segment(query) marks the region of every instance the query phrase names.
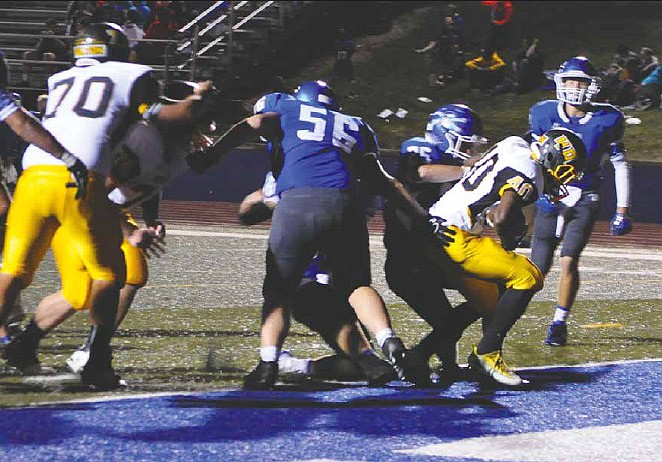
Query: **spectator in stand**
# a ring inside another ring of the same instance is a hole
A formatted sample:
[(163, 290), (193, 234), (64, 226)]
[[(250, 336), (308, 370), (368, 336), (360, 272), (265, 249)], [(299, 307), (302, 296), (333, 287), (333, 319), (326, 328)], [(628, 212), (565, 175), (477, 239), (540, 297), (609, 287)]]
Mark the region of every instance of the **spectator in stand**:
[[(34, 49), (23, 53), (23, 60), (60, 61), (69, 61), (68, 46), (63, 40), (49, 36), (57, 35), (58, 21), (51, 18), (46, 21), (45, 26), (45, 30), (41, 33), (45, 36), (39, 39)], [(31, 86), (31, 76), (33, 67), (33, 63), (23, 63), (22, 80), (19, 84), (19, 86), (27, 87)], [(57, 72), (58, 68), (55, 64), (46, 68), (49, 75)]]
[(653, 55), (652, 49), (647, 47), (641, 47), (640, 54), (642, 62), (642, 66), (640, 75), (642, 80), (652, 73), (659, 65), (657, 56)]
[(138, 63), (140, 60), (136, 49), (139, 42), (145, 35), (145, 33), (140, 24), (140, 15), (136, 9), (129, 9), (125, 11), (126, 19), (122, 27), (122, 28), (128, 39), (130, 51), (129, 56), (129, 62)]
[(495, 50), (488, 48), (482, 48), (480, 56), (468, 61), (465, 64), (470, 90), (476, 89), (488, 93), (492, 93), (497, 85), (502, 84), (504, 77), (505, 63)]
[[(154, 9), (155, 16), (154, 20), (150, 23), (145, 32), (144, 39), (149, 39), (166, 40), (171, 39), (177, 31), (177, 29), (172, 19), (172, 11), (167, 8), (167, 5), (157, 5), (168, 2), (156, 2)], [(157, 42), (149, 43), (142, 42), (137, 50), (136, 50), (144, 63), (153, 63), (162, 61), (166, 48), (166, 44)]]

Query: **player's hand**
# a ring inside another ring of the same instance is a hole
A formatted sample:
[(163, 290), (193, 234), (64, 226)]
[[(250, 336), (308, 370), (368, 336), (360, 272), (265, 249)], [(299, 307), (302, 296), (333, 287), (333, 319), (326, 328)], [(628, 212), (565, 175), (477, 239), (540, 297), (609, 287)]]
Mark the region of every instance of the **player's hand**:
[(433, 216), (428, 216), (428, 228), (434, 238), (436, 242), (440, 243), (442, 246), (447, 247), (456, 240), (452, 237), (456, 234), (456, 231), (451, 229), (444, 225), (445, 220), (439, 217)]
[(66, 187), (77, 187), (75, 198), (81, 200), (85, 198), (87, 193), (88, 175), (88, 169), (82, 161), (72, 154), (66, 151), (62, 154), (61, 159), (66, 165), (72, 176), (74, 181), (66, 184)]
[(614, 216), (611, 221), (610, 226), (611, 235), (617, 236), (626, 234), (632, 231), (632, 222), (630, 218), (626, 214), (617, 212)]

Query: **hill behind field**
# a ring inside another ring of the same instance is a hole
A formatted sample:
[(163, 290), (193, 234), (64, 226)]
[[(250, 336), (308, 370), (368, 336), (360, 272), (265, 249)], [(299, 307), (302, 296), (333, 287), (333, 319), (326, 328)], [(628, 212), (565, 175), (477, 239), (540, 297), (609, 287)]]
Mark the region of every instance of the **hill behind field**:
[[(525, 95), (503, 94), (492, 97), (469, 91), (466, 79), (442, 88), (428, 84), (428, 57), (414, 52), (414, 48), (421, 48), (435, 37), (436, 25), (441, 21), (443, 9), (447, 2), (425, 2), (415, 9), (407, 11), (394, 19), (389, 31), (381, 34), (356, 37), (359, 47), (353, 59), (356, 67), (355, 99), (346, 98), (347, 88), (337, 88), (345, 112), (362, 117), (375, 129), (382, 149), (398, 149), (401, 142), (410, 137), (423, 134), (429, 113), (441, 105), (449, 103), (466, 103), (482, 116), (487, 136), (494, 142), (514, 134), (522, 134), (528, 129), (528, 109), (539, 100), (554, 98), (553, 91), (538, 90)], [(637, 51), (643, 46), (648, 46), (658, 55), (662, 55), (656, 47), (662, 40), (662, 2), (515, 2), (510, 47), (502, 56), (510, 69), (510, 62), (517, 52), (523, 37), (540, 39), (539, 49), (545, 54), (545, 69), (554, 70), (566, 59), (579, 54), (587, 55), (598, 68), (605, 68), (611, 63), (617, 46), (622, 43)], [(662, 151), (659, 147), (658, 128), (662, 123), (662, 110), (652, 110), (643, 112), (625, 111), (626, 116), (641, 118), (641, 125), (626, 125), (625, 141), (631, 161), (662, 162)], [(466, 59), (474, 58), (489, 34), (489, 8), (476, 1), (455, 3), (465, 20), (466, 38), (470, 45)], [(316, 60), (294, 74), (285, 76), (287, 85), (294, 87), (301, 81), (316, 79), (331, 79), (334, 57), (330, 54)], [(399, 108), (409, 111), (403, 120), (393, 116), (386, 120), (376, 117), (383, 109), (395, 111)], [(418, 101), (417, 97), (427, 97), (433, 101), (428, 103)]]

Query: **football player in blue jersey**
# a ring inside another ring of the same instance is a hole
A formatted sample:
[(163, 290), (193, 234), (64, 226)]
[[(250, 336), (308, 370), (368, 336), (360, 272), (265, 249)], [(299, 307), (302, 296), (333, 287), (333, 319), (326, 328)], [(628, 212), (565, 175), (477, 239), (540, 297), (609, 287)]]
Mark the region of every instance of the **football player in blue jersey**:
[(203, 170), (227, 152), (257, 134), (279, 142), (283, 151), (283, 166), (278, 178), (277, 193), (281, 199), (274, 213), (268, 244), (267, 268), (263, 289), (264, 297), (259, 364), (245, 379), (244, 386), (248, 389), (272, 389), (278, 374), (278, 356), (289, 327), (292, 300), (305, 270), (316, 252), (321, 251), (328, 257), (336, 288), (355, 310), (358, 318), (374, 335), (386, 358), (394, 365), (401, 377), (416, 382), (419, 374), (409, 361), (406, 348), (394, 332), (382, 298), (371, 286), (370, 261), (367, 229), (362, 205), (358, 199), (359, 177), (376, 187), (382, 194), (400, 198), (404, 206), (426, 217), (426, 212), (407, 193), (398, 181), (386, 174), (377, 158), (378, 146), (373, 130), (360, 118), (343, 114), (331, 88), (323, 81), (303, 82), (292, 96), (280, 93), (265, 94), (256, 104), (257, 114), (241, 121), (225, 133), (216, 143), (213, 156), (202, 158), (191, 156), (190, 165), (195, 170)]
[[(292, 302), (292, 318), (318, 333), (333, 350), (335, 354), (313, 359), (295, 357), (287, 350), (282, 349), (278, 361), (280, 374), (299, 379), (303, 377), (315, 380), (366, 381), (372, 386), (379, 386), (397, 378), (390, 364), (379, 358), (366, 337), (354, 311), (345, 298), (335, 289), (327, 258), (318, 252), (306, 270)], [(271, 171), (267, 173), (263, 187), (246, 196), (240, 205), (239, 218), (243, 225), (252, 225), (271, 217), (279, 199), (276, 193), (276, 179)], [(280, 151), (272, 143), (268, 143), (268, 148), (272, 161), (275, 160), (273, 154)]]
[[(391, 290), (402, 299), (433, 328), (433, 332), (412, 349), (412, 357), (426, 365), (433, 354), (437, 355), (443, 365), (438, 375), (444, 380), (458, 377), (460, 371), (456, 362), (455, 345), (462, 331), (480, 316), (467, 302), (452, 310), (442, 283), (445, 279), (443, 271), (430, 257), (423, 241), (412, 238), (412, 226), (410, 220), (400, 212), (397, 206), (388, 202), (384, 208), (385, 231), (384, 243), (387, 250), (385, 266), (386, 280)], [(476, 154), (476, 147), (488, 142), (482, 135), (482, 122), (478, 114), (466, 105), (448, 104), (437, 109), (430, 115), (424, 137), (415, 137), (402, 142), (396, 177), (426, 210), (456, 182), (437, 183), (435, 177), (435, 171), (439, 165), (449, 165), (460, 166), (471, 163)], [(450, 333), (449, 328), (459, 323), (457, 332)]]
[(566, 322), (578, 292), (580, 281), (578, 266), (580, 256), (589, 239), (600, 210), (600, 195), (601, 169), (608, 159), (614, 167), (616, 192), (616, 212), (611, 222), (611, 235), (624, 235), (632, 230), (632, 222), (628, 215), (630, 204), (630, 169), (623, 140), (624, 128), (624, 117), (621, 111), (612, 105), (591, 102), (601, 87), (597, 71), (587, 58), (580, 56), (564, 61), (554, 78), (557, 100), (541, 101), (530, 109), (530, 128), (532, 135), (537, 136), (552, 128), (564, 127), (576, 132), (585, 144), (588, 154), (587, 166), (583, 177), (577, 179), (568, 186), (568, 196), (555, 204), (543, 199), (539, 201), (532, 243), (532, 259), (545, 275), (550, 270), (555, 249), (563, 239), (560, 257), (561, 272), (559, 286), (558, 301), (545, 343), (554, 346), (564, 346), (567, 342), (567, 327)]

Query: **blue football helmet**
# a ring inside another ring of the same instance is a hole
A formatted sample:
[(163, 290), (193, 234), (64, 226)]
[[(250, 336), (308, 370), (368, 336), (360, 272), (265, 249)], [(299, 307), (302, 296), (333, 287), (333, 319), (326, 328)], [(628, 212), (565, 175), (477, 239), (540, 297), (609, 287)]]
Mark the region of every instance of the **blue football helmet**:
[[(441, 151), (463, 160), (468, 159), (473, 154), (466, 149), (471, 149), (474, 144), (486, 144), (488, 140), (482, 136), (482, 122), (477, 113), (467, 106), (459, 104), (450, 104), (440, 107), (431, 114), (426, 128), (425, 137), (427, 141), (436, 145)], [(463, 147), (463, 143), (470, 143), (468, 147)]]
[[(600, 89), (600, 80), (599, 75), (596, 69), (588, 59), (582, 56), (578, 56), (565, 61), (560, 67), (558, 72), (554, 76), (554, 80), (556, 87), (556, 95), (558, 100), (573, 105), (579, 105), (589, 103), (598, 93)], [(587, 88), (570, 88), (565, 85), (565, 79), (585, 79), (589, 84)]]
[(320, 105), (333, 110), (338, 110), (339, 108), (333, 89), (325, 82), (320, 80), (303, 82), (294, 92), (294, 97), (298, 100), (316, 105)]

